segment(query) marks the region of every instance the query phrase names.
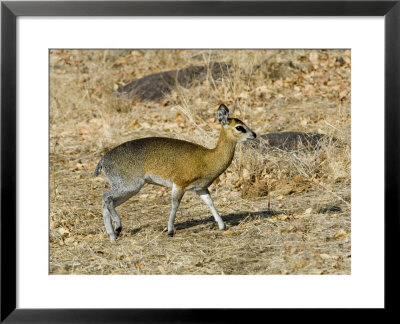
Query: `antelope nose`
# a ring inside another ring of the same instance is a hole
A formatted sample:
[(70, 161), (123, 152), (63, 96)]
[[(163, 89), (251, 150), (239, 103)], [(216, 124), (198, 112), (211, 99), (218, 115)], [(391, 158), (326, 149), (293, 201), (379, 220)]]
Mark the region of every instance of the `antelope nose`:
[(256, 138), (257, 136), (255, 132), (252, 132), (253, 137)]

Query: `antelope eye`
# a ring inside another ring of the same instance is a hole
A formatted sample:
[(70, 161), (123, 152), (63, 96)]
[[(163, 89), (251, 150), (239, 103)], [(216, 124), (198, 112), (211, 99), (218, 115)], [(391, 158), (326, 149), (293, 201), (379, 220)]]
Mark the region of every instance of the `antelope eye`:
[(235, 129), (243, 133), (246, 133), (246, 131), (244, 127), (239, 125), (239, 126), (234, 127), (237, 128)]

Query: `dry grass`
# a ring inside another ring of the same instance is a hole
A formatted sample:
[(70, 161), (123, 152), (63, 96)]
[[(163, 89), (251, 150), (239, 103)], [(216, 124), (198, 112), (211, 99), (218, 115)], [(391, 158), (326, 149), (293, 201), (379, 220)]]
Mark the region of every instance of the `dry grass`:
[[(351, 255), (350, 250), (350, 52), (343, 50), (217, 50), (52, 50), (50, 57), (50, 274), (350, 274)], [(215, 204), (229, 228), (224, 232), (219, 231), (207, 207), (191, 192), (186, 193), (177, 214), (175, 237), (169, 238), (162, 231), (167, 222), (170, 208), (170, 189), (147, 185), (134, 197), (118, 208), (124, 231), (115, 243), (110, 243), (104, 228), (101, 210), (101, 195), (109, 186), (103, 176), (93, 178), (93, 171), (101, 155), (110, 148), (131, 139), (155, 135), (181, 138), (212, 147), (216, 142), (219, 126), (214, 115), (221, 101), (229, 106), (233, 115), (242, 119), (258, 134), (283, 131), (318, 132), (337, 138), (341, 145), (326, 140), (319, 150), (290, 152), (271, 148), (267, 154), (239, 147), (232, 165), (210, 188)], [(188, 89), (178, 88), (159, 104), (124, 100), (112, 95), (117, 88), (138, 78), (152, 73), (206, 63), (211, 61), (223, 61), (233, 64), (234, 72), (217, 81), (209, 77), (201, 86)], [(268, 209), (268, 191), (272, 209)]]

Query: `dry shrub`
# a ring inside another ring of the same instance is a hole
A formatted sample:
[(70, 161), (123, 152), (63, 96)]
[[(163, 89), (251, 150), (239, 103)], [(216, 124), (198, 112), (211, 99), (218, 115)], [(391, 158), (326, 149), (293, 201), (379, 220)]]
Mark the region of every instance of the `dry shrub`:
[(276, 195), (289, 195), (313, 190), (313, 182), (316, 180), (331, 183), (340, 183), (349, 184), (350, 164), (350, 151), (349, 147), (328, 138), (320, 141), (317, 149), (310, 150), (306, 147), (300, 147), (295, 151), (287, 151), (269, 146), (268, 153), (252, 152), (252, 149), (247, 149), (251, 152), (245, 152), (242, 170), (242, 198), (251, 198), (267, 196), (269, 190)]

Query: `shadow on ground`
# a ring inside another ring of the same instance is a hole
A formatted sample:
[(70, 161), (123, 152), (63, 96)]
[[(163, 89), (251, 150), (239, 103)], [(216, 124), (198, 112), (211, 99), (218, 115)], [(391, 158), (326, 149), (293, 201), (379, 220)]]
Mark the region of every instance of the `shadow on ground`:
[[(261, 218), (267, 218), (278, 214), (281, 212), (271, 210), (267, 211), (248, 212), (242, 212), (229, 214), (221, 216), (225, 223), (227, 225), (231, 227), (237, 226), (240, 222), (246, 219), (251, 220)], [(212, 216), (204, 219), (195, 220), (191, 220), (175, 224), (176, 229), (184, 229), (200, 225), (204, 225), (209, 223), (215, 226), (217, 226), (216, 222)]]
[[(221, 216), (225, 223), (229, 227), (233, 227), (238, 225), (241, 221), (246, 220), (250, 220), (262, 218), (268, 218), (272, 216), (280, 214), (282, 212), (271, 210), (264, 210), (266, 211), (248, 212), (242, 212), (229, 214)], [(217, 227), (217, 224), (212, 216), (202, 219), (194, 220), (190, 220), (178, 223), (175, 224), (176, 230), (186, 229), (202, 225), (210, 224), (210, 226)], [(128, 232), (132, 235), (134, 235), (138, 233), (150, 225), (145, 225), (140, 227), (132, 229)], [(165, 229), (160, 227), (159, 230), (163, 230)]]

